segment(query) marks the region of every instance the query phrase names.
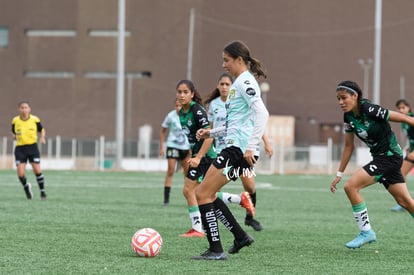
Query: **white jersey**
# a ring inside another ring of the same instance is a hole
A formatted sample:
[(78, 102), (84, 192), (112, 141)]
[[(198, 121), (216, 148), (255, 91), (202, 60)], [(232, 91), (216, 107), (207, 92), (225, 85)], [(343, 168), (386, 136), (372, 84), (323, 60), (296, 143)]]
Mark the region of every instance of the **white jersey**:
[[(227, 112), (225, 104), (220, 97), (217, 97), (210, 102), (208, 111), (207, 116), (208, 114), (208, 119), (213, 125), (212, 129), (213, 128), (215, 128), (226, 125), (226, 122)], [(226, 148), (225, 136), (219, 136), (215, 138), (215, 144), (216, 152), (218, 153), (225, 148)]]
[(168, 147), (175, 148), (181, 150), (186, 150), (190, 149), (190, 145), (188, 141), (187, 137), (182, 129), (182, 128), (179, 117), (176, 110), (172, 110), (172, 111), (168, 113), (164, 120), (161, 127), (169, 129), (168, 136), (166, 142), (166, 146)]
[(235, 146), (240, 148), (243, 153), (245, 152), (250, 137), (252, 136), (254, 128), (253, 118), (254, 114), (250, 107), (251, 104), (256, 101), (261, 99), (261, 92), (258, 84), (254, 76), (249, 71), (245, 71), (237, 77), (231, 87), (226, 105), (227, 113), (226, 130), (226, 134), (225, 138), (227, 146)]

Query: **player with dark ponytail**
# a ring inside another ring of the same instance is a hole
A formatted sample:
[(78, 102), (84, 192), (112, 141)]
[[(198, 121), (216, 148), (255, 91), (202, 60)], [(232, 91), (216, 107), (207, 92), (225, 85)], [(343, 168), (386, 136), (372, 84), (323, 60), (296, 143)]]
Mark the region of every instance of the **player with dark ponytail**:
[(330, 186), (331, 192), (335, 192), (353, 152), (354, 148), (354, 137), (356, 136), (360, 139), (369, 147), (372, 158), (372, 160), (354, 173), (344, 184), (344, 190), (351, 204), (355, 219), (359, 228), (359, 234), (352, 240), (344, 245), (353, 249), (363, 246), (364, 244), (376, 241), (376, 235), (371, 226), (366, 203), (360, 192), (364, 188), (369, 186), (377, 182), (381, 183), (394, 198), (396, 202), (406, 209), (414, 218), (414, 201), (409, 193), (403, 176), (401, 172), (402, 158), (402, 151), (392, 130), (389, 122), (401, 122), (414, 126), (414, 118), (398, 112), (392, 111), (371, 103), (367, 100), (362, 98), (362, 92), (358, 84), (352, 81), (343, 81), (336, 86), (336, 96), (340, 107), (344, 113), (344, 123), (345, 141), (341, 160), (337, 174)]

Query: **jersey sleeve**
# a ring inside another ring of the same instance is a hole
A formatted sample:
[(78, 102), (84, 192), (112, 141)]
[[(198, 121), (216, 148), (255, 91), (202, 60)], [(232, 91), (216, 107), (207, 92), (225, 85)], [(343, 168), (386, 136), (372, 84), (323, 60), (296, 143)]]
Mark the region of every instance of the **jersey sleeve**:
[(255, 101), (261, 99), (260, 90), (256, 80), (247, 78), (240, 83), (240, 88), (241, 94), (246, 100), (249, 106)]
[(32, 115), (31, 116), (33, 120), (36, 124), (37, 130), (37, 132), (41, 132), (43, 128), (43, 125), (42, 125), (39, 117)]
[(389, 115), (389, 110), (382, 107), (378, 105), (373, 104), (366, 102), (363, 106), (363, 112), (369, 117), (373, 119), (379, 120), (383, 120), (388, 121)]
[(164, 128), (169, 128), (170, 120), (170, 113), (168, 113), (165, 117), (161, 125), (163, 129)]
[[(407, 125), (408, 130), (407, 131), (407, 138), (411, 141), (409, 142), (414, 142), (414, 127), (409, 125)], [(409, 116), (414, 117), (414, 115), (411, 113), (410, 112)]]
[(13, 118), (11, 124), (11, 130), (13, 134), (16, 134), (15, 129), (15, 124), (16, 118)]
[(349, 119), (346, 112), (345, 114), (344, 112), (344, 120), (343, 129), (344, 133), (352, 133), (354, 131), (351, 124)]
[(39, 120), (37, 123), (36, 121), (37, 131), (40, 132), (43, 130), (43, 126)]
[(197, 123), (198, 127), (198, 129), (203, 128), (210, 128), (210, 126), (207, 114), (205, 110), (201, 105), (197, 104), (195, 104), (194, 106), (193, 104), (192, 110), (195, 122)]

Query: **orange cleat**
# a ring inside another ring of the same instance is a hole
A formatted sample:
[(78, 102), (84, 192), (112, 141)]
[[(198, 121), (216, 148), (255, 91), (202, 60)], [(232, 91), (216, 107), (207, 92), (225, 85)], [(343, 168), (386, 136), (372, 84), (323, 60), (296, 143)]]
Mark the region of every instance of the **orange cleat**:
[(247, 210), (248, 214), (249, 213), (253, 218), (255, 214), (255, 208), (248, 192), (242, 192), (241, 195), (241, 200), (240, 205)]
[(192, 228), (193, 229), (191, 229), (187, 232), (183, 234), (178, 235), (181, 237), (196, 237), (201, 238), (205, 237), (205, 234), (202, 232), (200, 232)]

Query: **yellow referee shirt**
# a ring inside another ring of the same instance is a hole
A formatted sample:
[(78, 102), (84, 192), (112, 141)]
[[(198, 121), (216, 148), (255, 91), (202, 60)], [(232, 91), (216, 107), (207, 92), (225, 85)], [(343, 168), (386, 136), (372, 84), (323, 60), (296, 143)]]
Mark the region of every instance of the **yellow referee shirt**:
[(29, 145), (37, 143), (38, 136), (37, 133), (42, 131), (43, 128), (38, 117), (31, 114), (27, 120), (23, 120), (18, 116), (14, 117), (12, 121), (12, 131), (16, 137), (16, 146)]

